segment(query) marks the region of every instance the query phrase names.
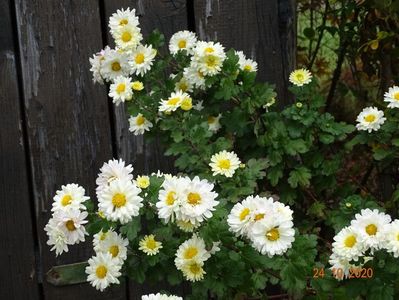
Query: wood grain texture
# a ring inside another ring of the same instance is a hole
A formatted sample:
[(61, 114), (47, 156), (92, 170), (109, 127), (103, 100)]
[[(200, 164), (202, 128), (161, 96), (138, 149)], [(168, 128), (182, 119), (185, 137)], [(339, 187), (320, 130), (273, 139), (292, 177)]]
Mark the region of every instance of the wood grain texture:
[[(187, 28), (187, 17), (185, 1), (181, 0), (177, 1), (161, 0), (117, 0), (115, 1), (105, 1), (105, 22), (108, 27), (108, 19), (117, 9), (130, 7), (136, 9), (136, 13), (140, 18), (140, 26), (144, 37), (148, 36), (154, 29), (159, 29), (165, 36), (167, 42), (173, 33)], [(128, 116), (125, 111), (124, 106), (114, 107), (115, 121), (115, 129), (117, 149), (118, 156), (133, 164), (136, 174), (147, 174), (159, 170), (167, 172), (173, 169), (173, 162), (169, 159), (165, 159), (163, 155), (163, 150), (157, 141), (151, 144), (146, 144), (142, 136), (135, 136), (129, 132)], [(114, 46), (112, 38), (108, 33), (106, 42)]]
[(222, 43), (227, 49), (232, 48), (244, 51), (245, 55), (258, 61), (258, 79), (276, 84), (279, 104), (283, 105), (290, 102), (290, 97), (287, 91), (288, 77), (295, 65), (295, 0), (202, 0), (194, 2), (194, 7), (196, 30), (200, 38), (206, 40), (216, 40)]
[(0, 109), (1, 113), (0, 124), (0, 202), (1, 206), (0, 213), (1, 224), (0, 231), (0, 299), (40, 299), (38, 280), (35, 267), (35, 257), (34, 230), (31, 220), (30, 199), (27, 166), (25, 154), (26, 148), (23, 137), (20, 104), (20, 96), (18, 88), (17, 65), (17, 60), (12, 22), (12, 17), (9, 1), (0, 1)]
[[(40, 0), (36, 1), (16, 0), (15, 5), (17, 20), (23, 83), (24, 101), (32, 171), (34, 200), (43, 274), (54, 265), (71, 263), (88, 259), (92, 254), (91, 239), (83, 244), (70, 247), (70, 252), (57, 258), (46, 244), (47, 238), (43, 229), (51, 214), (50, 210), (53, 196), (62, 184), (74, 182), (83, 185), (91, 196), (95, 195), (95, 178), (102, 163), (112, 157), (110, 119), (105, 89), (102, 90), (92, 84), (88, 57), (101, 47), (101, 31), (98, 1), (60, 1)], [(43, 281), (45, 299), (125, 299), (126, 295), (124, 285), (110, 289), (103, 293), (98, 292), (87, 284), (62, 287), (54, 287)]]

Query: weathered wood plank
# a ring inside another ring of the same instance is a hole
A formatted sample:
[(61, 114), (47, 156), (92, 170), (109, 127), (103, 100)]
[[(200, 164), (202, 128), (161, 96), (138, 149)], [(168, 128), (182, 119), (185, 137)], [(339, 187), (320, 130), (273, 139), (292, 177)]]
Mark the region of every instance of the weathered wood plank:
[(35, 267), (35, 258), (34, 229), (31, 221), (30, 198), (28, 179), (27, 164), (25, 156), (25, 142), (23, 138), (22, 123), (20, 108), (20, 96), (18, 88), (17, 65), (17, 59), (14, 36), (10, 1), (0, 1), (0, 110), (2, 114), (0, 120), (0, 201), (1, 205), (0, 214), (1, 223), (0, 232), (0, 299), (40, 299), (39, 287)]
[(276, 88), (278, 100), (282, 105), (289, 103), (289, 96), (287, 90), (289, 72), (294, 69), (296, 40), (295, 35), (295, 0), (205, 0), (203, 1), (194, 1), (195, 20), (197, 33), (201, 39), (210, 40), (219, 40), (227, 49), (232, 48), (244, 51), (245, 54), (258, 62), (258, 79), (276, 84)]
[[(24, 97), (24, 101), (31, 160), (34, 196), (43, 273), (48, 271), (54, 265), (71, 263), (88, 259), (92, 254), (91, 241), (70, 248), (70, 252), (56, 259), (54, 253), (50, 253), (43, 228), (50, 216), (52, 197), (62, 184), (73, 182), (83, 185), (93, 197), (95, 186), (95, 179), (99, 168), (104, 161), (112, 157), (112, 148), (110, 126), (110, 118), (105, 90), (94, 87), (89, 69), (89, 56), (101, 47), (101, 27), (98, 1), (60, 1), (40, 0), (36, 1), (16, 0), (15, 5), (18, 26)], [(55, 287), (43, 281), (45, 299), (126, 299), (126, 294), (124, 285), (110, 289), (103, 293), (98, 292), (87, 284), (62, 287)]]
[[(140, 16), (140, 25), (144, 37), (157, 28), (165, 35), (166, 41), (168, 41), (172, 34), (179, 30), (187, 29), (187, 18), (185, 1), (181, 0), (177, 1), (141, 0), (117, 0), (115, 1), (105, 1), (105, 8), (106, 24), (108, 24), (108, 19), (117, 9), (130, 7), (136, 9), (136, 14)], [(169, 159), (164, 159), (163, 154), (163, 150), (157, 142), (149, 145), (143, 141), (143, 136), (135, 137), (129, 130), (128, 117), (123, 106), (119, 106), (114, 108), (115, 118), (115, 127), (117, 148), (119, 156), (132, 164), (135, 168), (135, 173), (139, 174), (143, 173), (147, 174), (155, 171), (159, 169), (166, 172), (173, 168), (173, 162)], [(107, 42), (113, 46), (112, 37), (108, 34)]]
[[(159, 29), (165, 36), (167, 42), (175, 31), (187, 29), (187, 22), (186, 1), (132, 0), (117, 0), (115, 1), (104, 1), (105, 6), (105, 18), (104, 22), (108, 25), (108, 19), (117, 9), (130, 7), (136, 9), (136, 14), (140, 16), (140, 25), (144, 38), (155, 29)], [(163, 150), (157, 141), (151, 144), (146, 144), (142, 136), (137, 137), (129, 132), (128, 116), (123, 107), (124, 106), (114, 107), (115, 119), (115, 125), (117, 149), (118, 156), (129, 162), (134, 166), (136, 174), (148, 174), (159, 169), (165, 172), (167, 172), (173, 169), (173, 162), (169, 159), (165, 159), (163, 155)], [(129, 300), (139, 300), (143, 294), (156, 293), (161, 289), (176, 292), (177, 289), (164, 284), (156, 285), (149, 285), (148, 283), (141, 285), (130, 282), (129, 287)], [(112, 38), (108, 33), (106, 42), (114, 46)]]

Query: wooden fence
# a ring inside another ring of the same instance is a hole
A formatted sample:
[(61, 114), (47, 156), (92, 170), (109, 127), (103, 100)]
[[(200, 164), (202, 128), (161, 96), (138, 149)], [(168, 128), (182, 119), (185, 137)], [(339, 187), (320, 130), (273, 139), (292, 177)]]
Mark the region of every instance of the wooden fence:
[(176, 31), (184, 29), (194, 30), (203, 39), (217, 39), (227, 47), (234, 47), (255, 58), (259, 64), (259, 78), (276, 83), (280, 102), (287, 100), (286, 87), (288, 71), (292, 70), (295, 47), (294, 0), (209, 0), (205, 1), (175, 0), (0, 0), (0, 180), (0, 299), (97, 299), (140, 299), (141, 294), (152, 288), (147, 286), (138, 286), (126, 280), (121, 285), (100, 293), (86, 283), (62, 287), (55, 287), (45, 281), (45, 274), (52, 266), (87, 260), (92, 255), (91, 240), (82, 245), (71, 247), (70, 252), (57, 258), (50, 252), (43, 229), (50, 216), (52, 197), (62, 184), (74, 182), (81, 184), (94, 196), (96, 174), (103, 162), (113, 157), (121, 157), (134, 165), (136, 173), (146, 173), (159, 169), (166, 171), (172, 166), (163, 158), (157, 145), (146, 146), (141, 137), (135, 138), (128, 132), (127, 119), (123, 108), (115, 108), (107, 97), (106, 88), (92, 83), (88, 58), (110, 41), (107, 28), (108, 17), (119, 7), (134, 7), (140, 18), (143, 35), (158, 27), (168, 38)]

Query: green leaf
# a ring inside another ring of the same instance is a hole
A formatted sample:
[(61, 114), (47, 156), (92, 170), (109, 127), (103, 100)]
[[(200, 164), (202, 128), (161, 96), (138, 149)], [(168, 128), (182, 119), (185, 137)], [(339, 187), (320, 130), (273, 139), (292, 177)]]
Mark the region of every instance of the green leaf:
[(313, 39), (315, 35), (315, 30), (312, 28), (308, 27), (303, 30), (303, 34), (309, 39)]
[(290, 140), (285, 146), (285, 150), (287, 154), (291, 155), (295, 155), (298, 153), (305, 153), (308, 149), (308, 148), (304, 140), (302, 139), (297, 139), (295, 140)]
[(309, 185), (310, 183), (311, 173), (309, 169), (305, 167), (302, 166), (295, 169), (290, 172), (289, 175), (288, 182), (292, 188), (296, 188), (298, 185), (305, 187)]
[(283, 173), (281, 167), (282, 166), (277, 165), (277, 166), (268, 168), (267, 177), (269, 180), (272, 186), (276, 186), (281, 178), (283, 177)]
[(141, 228), (141, 218), (139, 217), (134, 217), (133, 220), (128, 223), (127, 224), (120, 227), (120, 232), (125, 235), (128, 239), (129, 241), (133, 241), (137, 236)]

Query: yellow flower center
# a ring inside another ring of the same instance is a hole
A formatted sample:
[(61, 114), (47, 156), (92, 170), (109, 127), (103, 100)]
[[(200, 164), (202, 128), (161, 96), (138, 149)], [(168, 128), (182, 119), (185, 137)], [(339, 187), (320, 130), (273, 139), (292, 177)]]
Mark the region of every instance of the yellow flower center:
[(167, 205), (169, 205), (169, 206), (174, 204), (175, 200), (175, 198), (176, 192), (172, 191), (171, 191), (167, 194), (166, 201)]
[(144, 54), (140, 53), (138, 53), (137, 55), (136, 53), (135, 62), (138, 64), (142, 64), (144, 62), (144, 58), (145, 58)]
[(208, 48), (205, 48), (204, 52), (207, 54), (215, 52), (214, 51), (214, 49), (210, 47), (206, 47)]
[(221, 170), (222, 169), (226, 170), (230, 168), (231, 166), (230, 160), (226, 159), (221, 159), (220, 161), (219, 159), (218, 166)]
[(365, 115), (364, 120), (369, 123), (370, 123), (375, 121), (376, 117), (375, 115), (371, 114), (370, 114), (366, 116)]
[(245, 65), (243, 69), (246, 71), (252, 71), (252, 66), (250, 65)]
[(124, 92), (126, 88), (126, 85), (123, 83), (119, 83), (121, 84), (118, 84), (116, 88), (116, 92), (119, 94)]
[(132, 39), (132, 35), (128, 32), (124, 32), (121, 37), (122, 41), (126, 43), (130, 41)]
[(178, 86), (180, 90), (184, 91), (183, 92), (187, 91), (188, 87), (188, 85), (184, 82), (180, 82)]
[(117, 71), (121, 70), (121, 67), (119, 62), (113, 62), (111, 66), (111, 67), (113, 71)]
[(198, 274), (201, 273), (202, 268), (201, 267), (198, 263), (194, 263), (190, 265), (190, 272), (194, 274)]
[(256, 220), (254, 221), (258, 221), (263, 219), (265, 215), (264, 213), (258, 213), (260, 214), (256, 214), (254, 219)]
[(204, 76), (204, 75), (201, 71), (197, 71), (198, 77), (203, 78)]
[(190, 97), (186, 97), (186, 99), (185, 97), (181, 103), (181, 109), (186, 110), (184, 111), (188, 111), (191, 110), (192, 106), (192, 99)]
[(144, 124), (145, 120), (145, 118), (143, 116), (139, 115), (138, 117), (137, 115), (136, 121), (136, 125), (137, 125), (139, 126)]
[(398, 233), (396, 239), (397, 237), (398, 242), (399, 240), (399, 233)]
[(71, 204), (72, 200), (72, 197), (69, 195), (64, 195), (61, 201), (61, 205), (65, 207), (66, 206), (70, 204)]
[(297, 81), (301, 82), (304, 81), (304, 75), (301, 73), (297, 73), (295, 77)]
[(191, 259), (197, 255), (198, 253), (198, 252), (197, 248), (193, 247), (190, 247), (186, 249), (184, 254), (184, 258), (187, 259)]
[(107, 268), (103, 265), (101, 265), (96, 268), (96, 273), (97, 277), (101, 279), (105, 278), (105, 277), (107, 274)]
[(395, 92), (397, 93), (394, 93), (393, 98), (397, 101), (399, 101), (399, 92)]
[(201, 198), (199, 194), (197, 193), (189, 193), (187, 197), (187, 199), (188, 203), (194, 206), (200, 204), (201, 200)]
[(147, 248), (152, 250), (156, 249), (156, 243), (155, 239), (151, 238), (147, 240), (146, 245)]
[(186, 48), (186, 40), (180, 40), (178, 43), (178, 47), (181, 49)]
[(72, 220), (68, 220), (65, 224), (66, 228), (70, 231), (72, 231), (76, 230), (76, 226), (75, 228), (74, 221)]
[(120, 19), (119, 25), (124, 26), (122, 25), (127, 25), (128, 24), (128, 20), (126, 19), (122, 19), (121, 21)]
[(125, 205), (126, 203), (126, 198), (124, 194), (122, 194), (118, 193), (114, 195), (112, 199), (112, 203), (115, 207), (119, 208)]
[(169, 105), (176, 105), (179, 101), (180, 99), (178, 97), (175, 97), (170, 99), (167, 101), (168, 106)]
[(368, 235), (376, 235), (377, 231), (377, 227), (373, 224), (370, 224), (366, 226), (365, 231), (366, 231)]
[(279, 232), (277, 228), (273, 228), (266, 233), (266, 238), (270, 241), (275, 241), (279, 239), (280, 237), (280, 236)]
[(347, 237), (344, 242), (345, 246), (351, 248), (355, 245), (357, 241), (355, 236), (353, 235), (351, 235)]
[(210, 116), (209, 116), (207, 120), (208, 124), (212, 124), (215, 123), (216, 119), (216, 117)]
[(250, 209), (248, 208), (244, 208), (241, 212), (239, 216), (240, 221), (242, 221), (247, 217), (250, 212)]
[(206, 56), (205, 60), (205, 64), (206, 63), (208, 67), (212, 68), (216, 66), (218, 62), (218, 59), (213, 55), (208, 55), (210, 56)]
[(109, 253), (113, 256), (111, 257), (116, 257), (119, 253), (119, 247), (116, 245), (111, 246), (109, 249)]

